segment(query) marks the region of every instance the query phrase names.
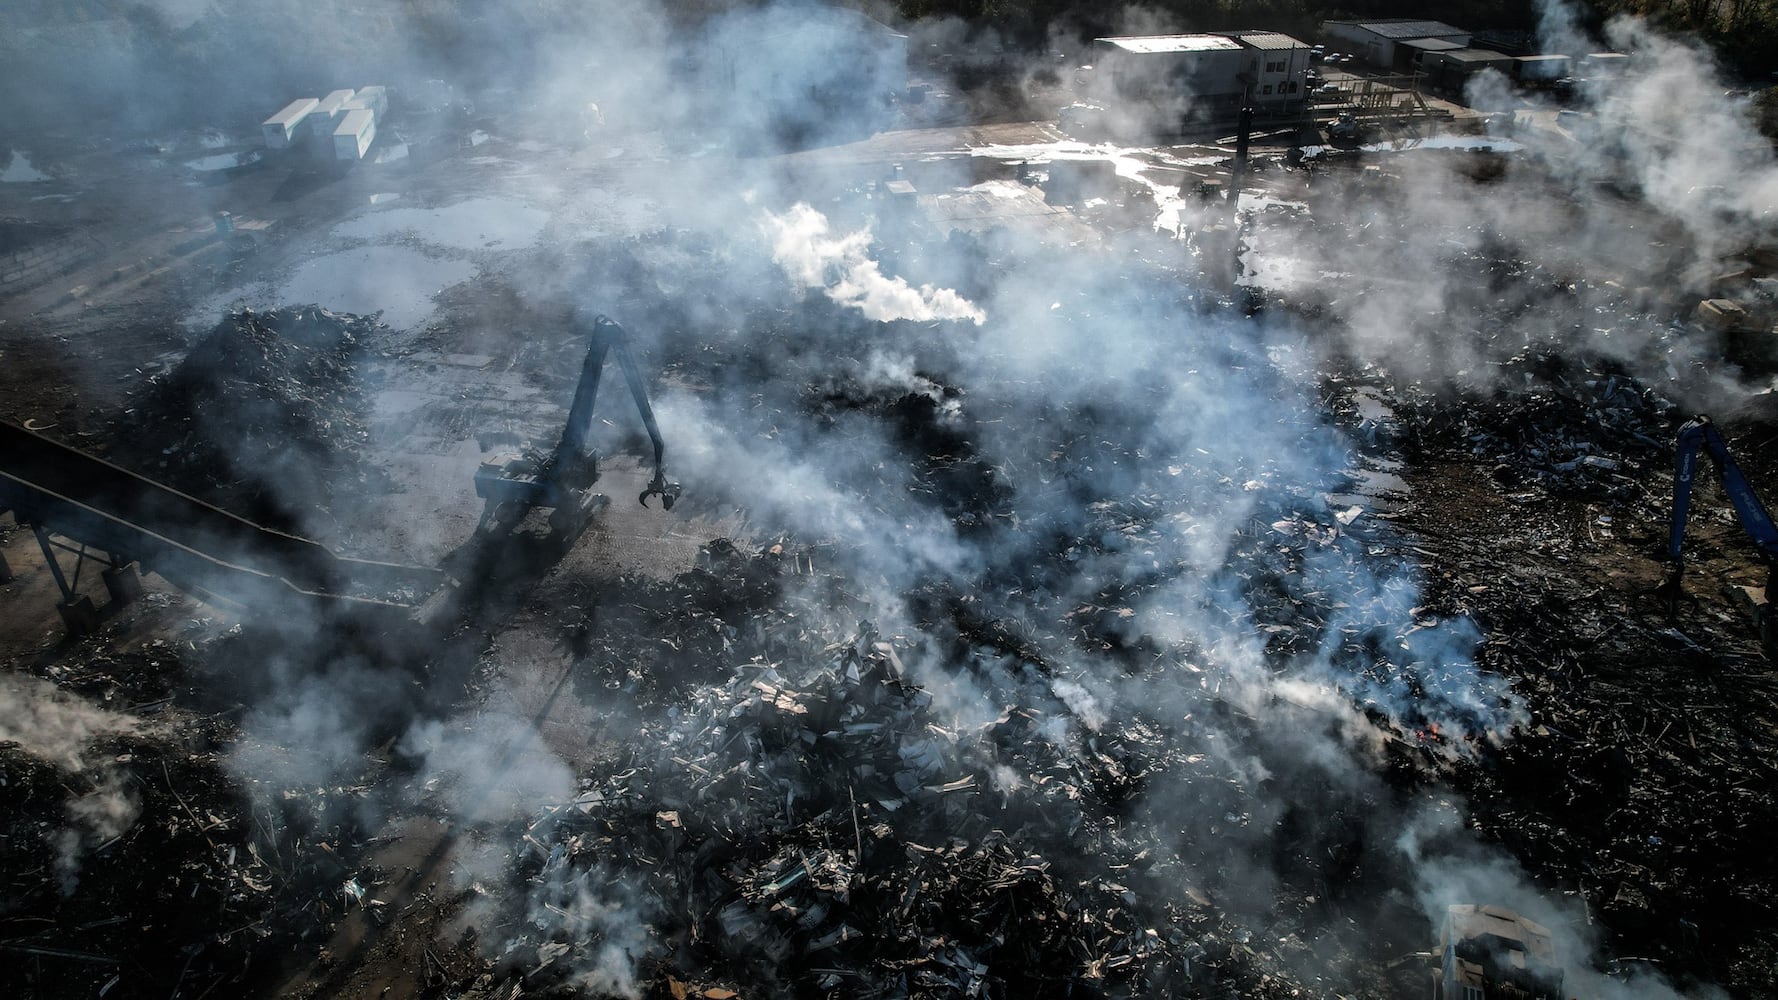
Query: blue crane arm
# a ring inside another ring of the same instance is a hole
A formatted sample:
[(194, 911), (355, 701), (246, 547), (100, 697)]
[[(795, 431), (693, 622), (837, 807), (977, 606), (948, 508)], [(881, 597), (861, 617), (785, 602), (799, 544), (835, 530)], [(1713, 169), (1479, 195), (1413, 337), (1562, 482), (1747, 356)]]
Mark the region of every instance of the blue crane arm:
[(561, 477), (565, 470), (579, 469), (584, 460), (604, 362), (608, 355), (614, 355), (651, 442), (654, 462), (654, 475), (638, 499), (645, 507), (650, 496), (659, 497), (665, 509), (671, 509), (680, 492), (679, 484), (667, 480), (664, 471), (664, 442), (646, 392), (646, 387), (629, 347), (627, 334), (621, 326), (603, 314), (593, 319), (594, 330), (567, 421), (550, 466), (553, 475)]
[(1778, 565), (1778, 527), (1729, 452), (1725, 441), (1709, 417), (1701, 415), (1683, 425), (1679, 433), (1673, 509), (1667, 553), (1668, 558), (1677, 564), (1683, 562), (1683, 540), (1700, 450), (1707, 451), (1723, 482), (1724, 488), (1743, 528), (1770, 564)]
[(627, 335), (621, 325), (601, 314), (594, 319), (594, 330), (564, 430), (557, 447), (555, 467), (562, 468), (585, 454), (604, 364), (608, 354), (614, 354), (650, 438), (657, 475), (661, 473), (664, 457), (664, 443), (647, 397), (645, 384), (627, 344)]

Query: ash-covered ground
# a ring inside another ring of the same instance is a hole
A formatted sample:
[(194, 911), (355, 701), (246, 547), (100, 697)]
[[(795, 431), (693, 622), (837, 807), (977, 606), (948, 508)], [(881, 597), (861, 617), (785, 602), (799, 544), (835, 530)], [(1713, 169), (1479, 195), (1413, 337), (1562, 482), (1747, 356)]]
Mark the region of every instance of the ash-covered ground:
[[(17, 996), (1043, 996), (1425, 996), (1448, 904), (1507, 905), (1552, 929), (1569, 996), (1771, 995), (1778, 945), (1767, 844), (1775, 810), (1772, 673), (1749, 616), (1724, 589), (1764, 577), (1714, 485), (1699, 483), (1683, 601), (1660, 600), (1675, 429), (1695, 412), (1713, 413), (1756, 486), (1778, 483), (1768, 349), (1686, 323), (1700, 297), (1758, 293), (1772, 264), (1778, 171), (1699, 54), (1625, 21), (1608, 41), (1637, 53), (1639, 76), (1583, 98), (1580, 117), (1529, 107), (1514, 135), (1400, 139), (1356, 154), (1286, 155), (1294, 137), (1263, 145), (1235, 205), (1195, 197), (1198, 178), (1227, 175), (1222, 145), (1088, 145), (1039, 124), (901, 131), (777, 156), (698, 150), (607, 100), (612, 129), (589, 148), (537, 127), (555, 105), (461, 122), (463, 144), (330, 177), (273, 165), (203, 186), (71, 155), (53, 183), (109, 204), (160, 184), (181, 205), (278, 216), (258, 243), (190, 244), (168, 275), (96, 286), (93, 303), (33, 293), (6, 300), (2, 415), (247, 516), (364, 557), (442, 566), (456, 580), (443, 618), (346, 623), (303, 603), (219, 611), (147, 577), (149, 593), (89, 636), (64, 639), (36, 539), (6, 518), (0, 717), (3, 983)], [(607, 378), (594, 428), (611, 504), (570, 547), (550, 543), (537, 522), (488, 538), (471, 480), (490, 436), (555, 441), (596, 313), (630, 330), (684, 495), (670, 513), (631, 504), (647, 478), (645, 438), (619, 379)], [(1627, 127), (1677, 108), (1721, 142), (1715, 155)], [(1106, 163), (1103, 187), (1078, 192), (1084, 163)]]

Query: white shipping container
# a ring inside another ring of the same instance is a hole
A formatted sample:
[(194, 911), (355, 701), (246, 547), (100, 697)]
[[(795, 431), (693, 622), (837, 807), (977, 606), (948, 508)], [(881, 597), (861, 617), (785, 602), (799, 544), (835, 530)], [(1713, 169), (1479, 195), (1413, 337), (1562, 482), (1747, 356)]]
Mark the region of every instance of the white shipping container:
[(317, 98), (302, 98), (294, 101), (262, 124), (262, 132), (268, 149), (280, 149), (288, 147), (307, 118), (320, 103)]
[(375, 115), (370, 109), (354, 109), (347, 112), (333, 133), (334, 155), (337, 160), (354, 161), (361, 160), (375, 139)]
[(352, 98), (344, 105), (348, 109), (369, 109), (380, 119), (387, 115), (387, 103), (386, 88), (382, 86), (367, 86), (357, 90)]
[(325, 137), (331, 135), (339, 123), (346, 109), (346, 105), (353, 97), (354, 91), (350, 89), (342, 89), (331, 92), (320, 100), (309, 116), (308, 123), (314, 134)]

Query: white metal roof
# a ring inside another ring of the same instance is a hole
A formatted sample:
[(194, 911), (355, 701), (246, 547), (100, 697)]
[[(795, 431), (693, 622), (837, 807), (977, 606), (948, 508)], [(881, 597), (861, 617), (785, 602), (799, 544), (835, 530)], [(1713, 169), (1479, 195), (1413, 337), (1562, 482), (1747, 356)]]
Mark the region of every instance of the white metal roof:
[(346, 113), (332, 134), (337, 135), (356, 136), (374, 120), (374, 113), (368, 109), (353, 109)]
[(1270, 31), (1241, 31), (1227, 33), (1248, 47), (1260, 50), (1276, 50), (1309, 49), (1308, 44), (1283, 33)]
[(1513, 57), (1492, 50), (1473, 48), (1466, 48), (1438, 53), (1439, 57), (1466, 63), (1503, 63), (1513, 61)]
[(1097, 40), (1128, 52), (1140, 54), (1175, 53), (1201, 51), (1238, 51), (1242, 47), (1235, 39), (1221, 35), (1201, 34), (1181, 34), (1156, 36), (1121, 36), (1101, 38)]
[(1363, 21), (1335, 21), (1329, 23), (1355, 26), (1383, 38), (1394, 40), (1429, 37), (1469, 36), (1470, 32), (1438, 21), (1415, 19), (1384, 19)]
[(1447, 39), (1426, 37), (1404, 40), (1397, 44), (1428, 52), (1451, 51), (1465, 48), (1462, 44)]
[(279, 112), (266, 120), (263, 124), (269, 126), (287, 126), (307, 115), (318, 105), (319, 101), (315, 98), (301, 98), (293, 101)]

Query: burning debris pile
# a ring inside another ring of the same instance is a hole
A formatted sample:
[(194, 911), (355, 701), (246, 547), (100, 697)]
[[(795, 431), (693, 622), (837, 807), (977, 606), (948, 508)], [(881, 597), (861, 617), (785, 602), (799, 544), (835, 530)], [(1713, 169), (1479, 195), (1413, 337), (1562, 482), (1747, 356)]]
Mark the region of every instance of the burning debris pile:
[[(1273, 237), (1313, 225), (1334, 242), (1326, 270), (1293, 251), (1278, 291), (1233, 310), (1192, 282), (1178, 245), (1154, 239), (1154, 203), (1098, 254), (1001, 229), (900, 250), (892, 221), (832, 223), (806, 204), (712, 234), (586, 244), (586, 280), (538, 279), (651, 320), (675, 468), (772, 544), (710, 543), (698, 568), (667, 581), (590, 582), (618, 526), (533, 586), (530, 561), (493, 542), (462, 565), (523, 564), (513, 601), (412, 643), (429, 676), (396, 678), (386, 648), (271, 659), (229, 736), (235, 787), (217, 782), (208, 746), (187, 752), (193, 771), (116, 735), (84, 746), (93, 764), (19, 760), (37, 866), (58, 871), (69, 830), (100, 887), (113, 860), (170, 838), (167, 856), (140, 861), (220, 914), (220, 925), (139, 936), (209, 985), (239, 982), (236, 941), (266, 934), (392, 925), (431, 991), (477, 995), (1239, 996), (1396, 995), (1423, 988), (1430, 915), (1485, 890), (1540, 904), (1570, 892), (1611, 921), (1620, 949), (1744, 987), (1770, 966), (1773, 886), (1756, 874), (1773, 810), (1765, 716), (1707, 724), (1756, 700), (1724, 696), (1722, 676), (1753, 684), (1753, 660), (1714, 655), (1729, 631), (1700, 611), (1669, 624), (1630, 613), (1604, 583), (1645, 526), (1673, 406), (1645, 380), (1662, 359), (1601, 359), (1586, 295), (1503, 231), (1520, 211), (1431, 213), (1396, 196), (1472, 176), (1504, 181), (1504, 159), (1463, 157), (1420, 177), (1370, 172), (1261, 209), (1254, 225), (1211, 241), (1262, 263)], [(366, 407), (353, 363), (375, 326), (312, 308), (232, 316), (139, 406), (148, 470), (263, 521), (295, 526), (363, 479)], [(5, 941), (81, 964), (150, 967), (132, 946), (80, 935), (151, 921), (71, 909), (44, 889), (27, 901), (43, 935)], [(533, 345), (503, 341), (531, 268), (499, 296), (480, 280), (446, 295), (428, 337), (481, 343), (517, 366)], [(385, 828), (444, 831), (436, 843), (373, 853), (347, 831)], [(116, 833), (80, 804), (115, 784), (143, 817)], [(489, 697), (466, 705), (456, 669), (480, 657)], [(534, 720), (535, 660), (566, 665)], [(115, 891), (169, 909), (176, 894), (148, 879)], [(1663, 344), (1639, 330), (1618, 342), (1626, 355)], [(432, 898), (446, 864), (458, 894)]]
[[(130, 717), (79, 705), (39, 680), (9, 679), (0, 694), (10, 717), (0, 724), (0, 835), (7, 848), (5, 903), (0, 906), (7, 974), (13, 996), (137, 995), (174, 988), (175, 982), (212, 983), (239, 979), (256, 948), (272, 933), (268, 922), (283, 874), (261, 858), (251, 836), (255, 821), (211, 748), (227, 735), (216, 723), (192, 724), (179, 741)], [(104, 683), (107, 674), (139, 675), (147, 656), (91, 664), (76, 682)]]
[[(1169, 983), (1255, 996), (1291, 996), (1297, 985), (1245, 943), (1253, 935), (1218, 918), (1201, 892), (1172, 897), (1149, 846), (1121, 832), (1116, 809), (1151, 770), (1169, 767), (1215, 769), (1139, 721), (1084, 739), (1063, 737), (1068, 722), (1019, 705), (968, 728), (949, 723), (911, 676), (893, 642), (864, 622), (848, 633), (829, 625), (833, 579), (813, 576), (811, 553), (780, 544), (754, 554), (720, 543), (707, 550), (706, 565), (639, 606), (599, 612), (607, 627), (582, 664), (590, 692), (674, 674), (648, 652), (704, 638), (732, 668), (714, 683), (687, 684), (626, 769), (586, 775), (579, 795), (536, 813), (515, 844), (513, 870), (532, 889), (523, 901), (484, 899), (479, 905), (523, 908), (487, 924), (519, 931), (484, 943), (530, 989), (568, 983), (599, 993), (633, 994), (647, 981), (682, 994), (687, 983), (871, 996), (1052, 994), (1077, 989), (1139, 994)], [(652, 626), (621, 647), (608, 618), (639, 614)]]
[[(1397, 515), (1432, 567), (1427, 605), (1475, 618), (1487, 632), (1476, 658), (1491, 672), (1513, 678), (1530, 718), (1511, 741), (1446, 773), (1470, 804), (1472, 825), (1487, 841), (1504, 846), (1541, 881), (1581, 895), (1609, 931), (1610, 948), (1672, 975), (1696, 976), (1755, 990), (1770, 977), (1778, 886), (1756, 858), (1778, 813), (1778, 786), (1766, 761), (1770, 720), (1778, 716), (1757, 637), (1746, 614), (1711, 593), (1711, 579), (1758, 581), (1758, 556), (1726, 514), (1727, 500), (1706, 480), (1702, 496), (1719, 516), (1694, 522), (1687, 596), (1670, 605), (1655, 589), (1667, 567), (1660, 555), (1671, 512), (1672, 429), (1685, 414), (1665, 394), (1597, 355), (1525, 352), (1502, 363), (1507, 376), (1491, 391), (1444, 395), (1376, 390), (1395, 415), (1394, 442), (1420, 471), (1421, 493)], [(1734, 411), (1735, 450), (1756, 482), (1773, 482), (1778, 466), (1753, 443), (1770, 438), (1778, 419), (1768, 396)]]
[[(357, 903), (340, 892), (353, 873), (364, 786), (310, 785), (247, 788), (226, 759), (242, 733), (224, 717), (189, 710), (214, 700), (225, 679), (194, 671), (177, 655), (189, 645), (156, 640), (135, 652), (92, 655), (40, 678), (0, 678), (0, 841), (6, 853), (0, 907), (0, 986), (15, 996), (158, 996), (232, 992), (265, 978), (294, 943), (321, 933)], [(230, 660), (239, 652), (232, 633), (225, 642), (196, 644), (197, 657)]]
[(356, 367), (356, 355), (377, 329), (376, 320), (303, 305), (264, 312), (246, 310), (230, 314), (191, 349), (179, 367), (152, 382), (133, 411), (133, 426), (122, 438), (130, 452), (123, 460), (144, 466), (141, 471), (203, 499), (270, 526), (297, 529), (317, 510), (326, 510), (338, 496), (363, 485), (369, 473), (362, 456), (368, 440), (367, 402)]
[(1538, 487), (1546, 492), (1633, 501), (1643, 499), (1643, 477), (1629, 474), (1671, 465), (1673, 442), (1650, 435), (1667, 424), (1676, 424), (1677, 405), (1610, 361), (1564, 356), (1547, 347), (1523, 351), (1499, 363), (1499, 384), (1485, 390), (1459, 393), (1458, 399), (1438, 399), (1415, 393), (1399, 411), (1420, 459), (1459, 455), (1498, 459), (1495, 475), (1504, 487)]
[[(1036, 634), (997, 617), (968, 596), (939, 586), (917, 595), (912, 633), (889, 635), (854, 617), (873, 607), (841, 577), (818, 569), (833, 553), (782, 542), (755, 553), (721, 542), (708, 547), (701, 567), (667, 584), (562, 595), (586, 617), (566, 626), (583, 698), (636, 703), (645, 716), (628, 761), (585, 773), (579, 794), (532, 814), (511, 842), (511, 874), (529, 890), (521, 899), (476, 896), (468, 909), (499, 972), (526, 985), (634, 995), (647, 985), (681, 993), (689, 985), (880, 996), (1186, 992), (1251, 996), (1300, 996), (1306, 971), (1348, 962), (1364, 946), (1329, 926), (1371, 902), (1357, 886), (1398, 876), (1385, 844), (1364, 843), (1360, 803), (1407, 799), (1454, 748), (1432, 731), (1385, 739), (1393, 784), (1324, 788), (1286, 805), (1267, 792), (1305, 748), (1265, 732), (1264, 718), (1288, 717), (1311, 730), (1339, 729), (1344, 713), (1312, 683), (1274, 691), (1187, 644), (1135, 643), (1127, 652), (1131, 684), (1152, 690), (1166, 710), (1136, 708), (1061, 662), (1076, 641), (1103, 650), (1127, 624), (1114, 608), (1078, 607)], [(1286, 623), (1291, 597), (1254, 594), (1277, 620), (1276, 664), (1302, 658), (1290, 633), (1327, 628), (1350, 637), (1343, 656), (1363, 657), (1373, 629), (1361, 611), (1322, 624)], [(1337, 533), (1300, 520), (1264, 529), (1235, 557), (1257, 580), (1269, 550), (1330, 545)], [(1295, 905), (1237, 902), (1258, 844), (1285, 873)], [(1161, 518), (1105, 509), (1102, 537), (1137, 545)], [(977, 664), (965, 683), (935, 665), (958, 658)], [(1395, 682), (1379, 660), (1373, 698)], [(1270, 844), (1275, 824), (1291, 831), (1290, 845)]]

